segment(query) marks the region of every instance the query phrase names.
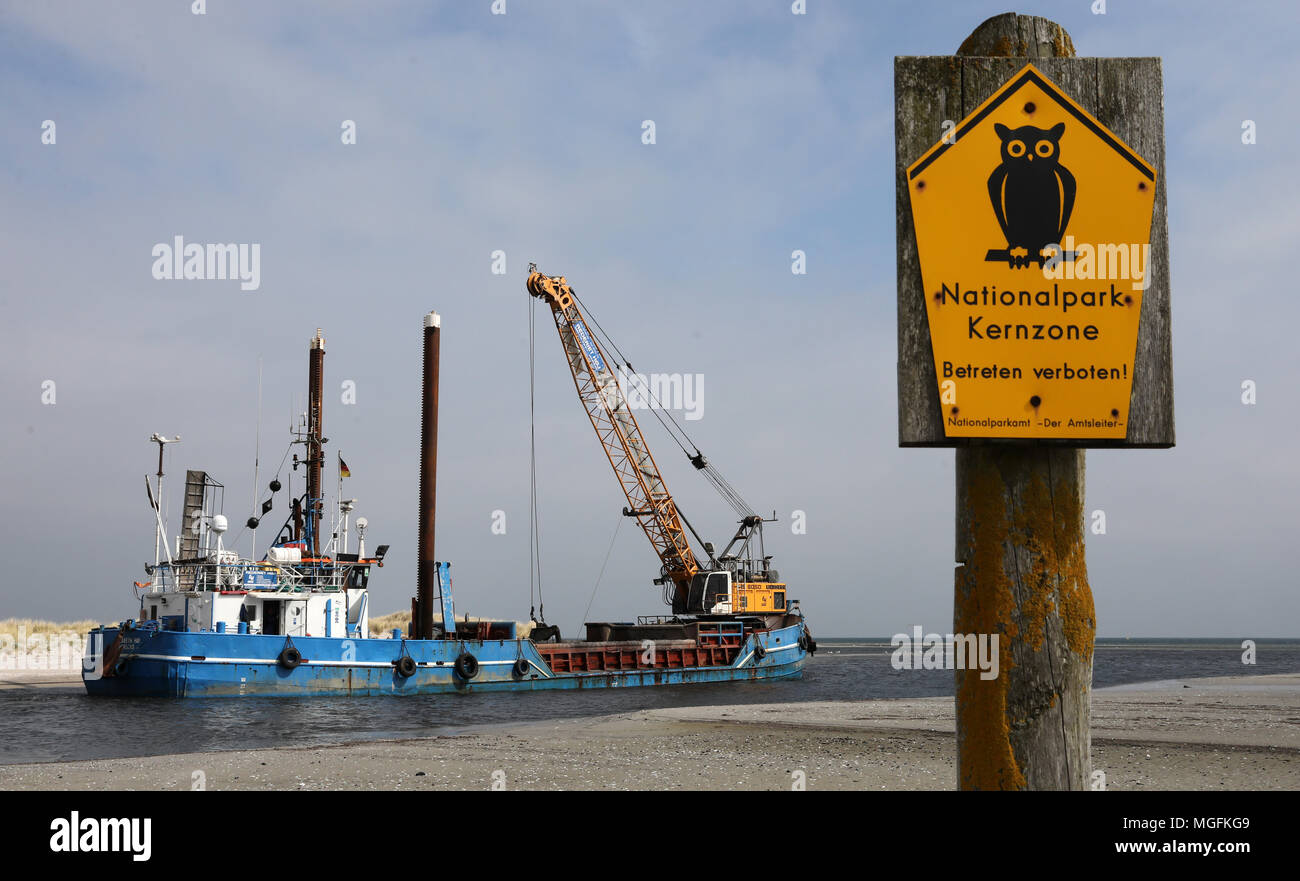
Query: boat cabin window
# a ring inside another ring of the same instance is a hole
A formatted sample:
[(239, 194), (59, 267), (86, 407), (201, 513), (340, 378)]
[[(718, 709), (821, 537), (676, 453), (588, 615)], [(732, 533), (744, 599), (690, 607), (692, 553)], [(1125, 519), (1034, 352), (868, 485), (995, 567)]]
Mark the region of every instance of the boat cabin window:
[(366, 589), (368, 581), (369, 567), (353, 567), (349, 569), (347, 579), (347, 589)]

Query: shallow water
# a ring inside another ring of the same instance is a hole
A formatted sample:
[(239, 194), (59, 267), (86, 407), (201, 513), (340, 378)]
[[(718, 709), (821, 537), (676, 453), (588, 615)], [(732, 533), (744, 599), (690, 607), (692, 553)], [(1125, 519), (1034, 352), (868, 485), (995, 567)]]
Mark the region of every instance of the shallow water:
[[(324, 744), (353, 740), (417, 737), (451, 733), (473, 726), (589, 716), (663, 707), (941, 696), (953, 694), (952, 670), (893, 670), (888, 641), (875, 639), (824, 639), (801, 680), (613, 689), (403, 697), (329, 698), (224, 698), (181, 700), (158, 698), (92, 699), (76, 690), (18, 689), (0, 691), (0, 764), (151, 755), (225, 749)], [(1184, 678), (1300, 672), (1300, 640), (1259, 640), (1255, 666), (1242, 665), (1239, 640), (1100, 640), (1094, 661), (1094, 687)]]

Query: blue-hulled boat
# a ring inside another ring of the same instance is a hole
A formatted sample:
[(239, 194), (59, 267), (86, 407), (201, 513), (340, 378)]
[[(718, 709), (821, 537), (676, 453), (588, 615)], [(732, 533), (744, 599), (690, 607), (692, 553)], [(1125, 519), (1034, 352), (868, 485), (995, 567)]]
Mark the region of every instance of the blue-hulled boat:
[[(433, 488), (436, 472), (438, 315), (426, 315), (419, 581), (408, 625), (377, 636), (370, 633), (369, 579), (387, 555), (387, 544), (365, 552), (367, 520), (357, 518), (358, 549), (348, 550), (355, 500), (341, 498), (347, 467), (339, 456), (339, 492), (329, 536), (324, 535), (322, 396), (324, 341), (319, 329), (309, 349), (309, 407), (292, 441), (305, 447), (302, 494), (288, 492), (290, 513), (262, 559), (247, 559), (224, 547), (223, 487), (203, 471), (187, 471), (182, 528), (171, 541), (161, 514), (164, 446), (180, 439), (154, 435), (160, 453), (156, 487), (146, 482), (157, 533), (154, 564), (146, 567), (149, 581), (135, 583), (139, 606), (132, 619), (88, 633), (82, 677), (89, 694), (99, 696), (400, 695), (486, 691), (622, 687), (797, 678), (816, 647), (800, 609), (761, 552), (762, 518), (748, 513), (723, 555), (704, 543), (709, 562), (698, 564), (681, 530), (681, 519), (641, 439), (640, 432), (598, 344), (556, 280), (532, 273), (528, 289), (560, 292), (549, 300), (581, 395), (590, 390), (601, 410), (589, 413), (622, 480), (630, 506), (623, 513), (638, 519), (661, 557), (660, 583), (674, 614), (639, 617), (635, 622), (587, 622), (585, 638), (567, 640), (543, 621), (456, 619), (450, 564), (432, 556)], [(271, 496), (247, 523), (254, 533), (282, 488), (278, 475), (269, 485)], [(711, 468), (697, 450), (696, 468)]]

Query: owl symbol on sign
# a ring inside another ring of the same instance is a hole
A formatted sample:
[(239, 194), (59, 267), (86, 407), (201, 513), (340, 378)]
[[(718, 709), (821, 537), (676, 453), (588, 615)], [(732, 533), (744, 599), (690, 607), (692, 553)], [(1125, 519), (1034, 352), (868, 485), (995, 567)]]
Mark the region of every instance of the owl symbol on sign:
[(1065, 129), (1064, 122), (1047, 129), (1027, 125), (1012, 129), (999, 123), (993, 126), (1001, 142), (1001, 163), (988, 179), (988, 191), (997, 220), (1006, 238), (1006, 251), (990, 250), (986, 260), (1006, 260), (1011, 267), (1026, 267), (1036, 262), (1041, 269), (1053, 251), (1046, 246), (1061, 244), (1073, 208), (1076, 192), (1076, 179), (1060, 162), (1060, 141)]

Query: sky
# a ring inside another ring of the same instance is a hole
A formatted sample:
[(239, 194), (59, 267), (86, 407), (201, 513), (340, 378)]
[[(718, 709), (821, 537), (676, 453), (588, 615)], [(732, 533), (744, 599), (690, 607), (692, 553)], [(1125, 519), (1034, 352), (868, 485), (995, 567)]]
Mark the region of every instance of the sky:
[[(550, 319), (524, 292), (528, 263), (567, 278), (638, 370), (703, 377), (701, 419), (675, 414), (705, 454), (759, 511), (774, 514), (766, 546), (820, 638), (951, 629), (953, 601), (954, 451), (896, 447), (893, 56), (950, 54), (1001, 3), (808, 1), (805, 16), (785, 2), (652, 3), (512, 0), (495, 16), (490, 2), (209, 2), (200, 16), (185, 2), (116, 4), (53, 1), (0, 7), (0, 223), (0, 347), (2, 616), (118, 621), (135, 613), (132, 588), (153, 556), (153, 521), (141, 480), (156, 469), (152, 432), (183, 437), (168, 449), (166, 494), (175, 527), (185, 468), (204, 469), (225, 486), (224, 506), (240, 551), (252, 551), (243, 524), (273, 476), (302, 481), (279, 463), (305, 394), (308, 342), (319, 326), (326, 340), (324, 433), (352, 470), (344, 488), (390, 555), (371, 580), (374, 611), (408, 609), (415, 578), (422, 315), (436, 309), (442, 320), (437, 556), (452, 561), (459, 612), (525, 619), (529, 610), (529, 321), (535, 321), (536, 441), (542, 594), (546, 618), (571, 634), (583, 622), (661, 613), (656, 558), (632, 523), (618, 527), (624, 499), (579, 404)], [(1086, 509), (1106, 512), (1107, 533), (1088, 536), (1088, 567), (1101, 636), (1300, 637), (1300, 601), (1294, 557), (1299, 485), (1296, 333), (1300, 303), (1287, 279), (1298, 232), (1289, 153), (1298, 133), (1297, 5), (1280, 3), (1119, 2), (1094, 15), (1089, 0), (1019, 5), (1064, 25), (1081, 56), (1158, 56), (1163, 59), (1177, 447), (1088, 452)], [(153, 247), (174, 240), (258, 244), (261, 285), (244, 291), (237, 280), (155, 280)], [(706, 538), (722, 545), (736, 528), (730, 513), (651, 418), (640, 422), (679, 505)], [(286, 516), (283, 492), (259, 539)], [(806, 275), (791, 273), (792, 251), (806, 252)], [(1242, 381), (1256, 383), (1256, 404), (1242, 404)], [(1242, 144), (1242, 121), (1255, 122), (1256, 144)], [(643, 121), (654, 120), (654, 144), (643, 143)]]

